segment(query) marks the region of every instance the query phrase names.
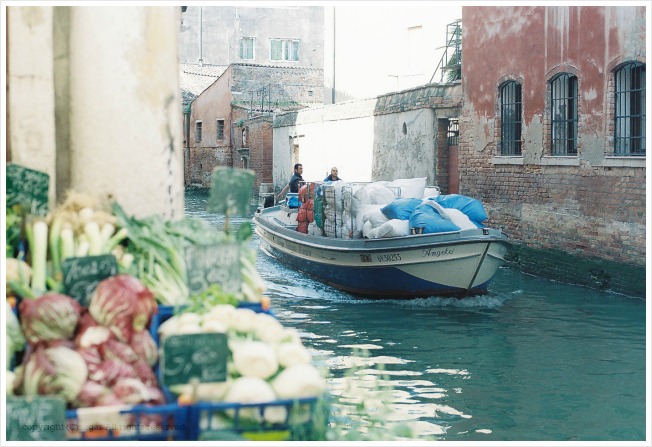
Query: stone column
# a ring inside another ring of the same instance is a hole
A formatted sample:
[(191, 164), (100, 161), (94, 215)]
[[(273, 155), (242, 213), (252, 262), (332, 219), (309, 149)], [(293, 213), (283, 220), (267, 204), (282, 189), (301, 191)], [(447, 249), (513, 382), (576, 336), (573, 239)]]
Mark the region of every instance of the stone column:
[(91, 192), (103, 201), (117, 200), (129, 214), (140, 216), (159, 214), (168, 219), (180, 218), (183, 214), (183, 172), (181, 95), (179, 84), (178, 55), (180, 19), (180, 8), (176, 6), (125, 6), (80, 6), (71, 8), (69, 41), (70, 185), (77, 190)]
[(50, 174), (50, 205), (54, 205), (56, 194), (56, 171), (55, 164), (56, 152), (54, 111), (55, 105), (53, 71), (53, 7), (39, 6), (28, 7), (7, 7), (7, 121), (6, 126), (7, 136), (7, 148), (9, 161)]

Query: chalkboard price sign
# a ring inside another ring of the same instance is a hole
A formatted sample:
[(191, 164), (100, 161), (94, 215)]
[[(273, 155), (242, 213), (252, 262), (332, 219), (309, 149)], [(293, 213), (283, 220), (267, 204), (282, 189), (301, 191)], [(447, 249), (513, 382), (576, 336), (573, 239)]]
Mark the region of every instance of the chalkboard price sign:
[(49, 174), (24, 167), (13, 163), (8, 163), (6, 169), (6, 199), (8, 207), (18, 204), (22, 205), (27, 213), (39, 215), (46, 215), (48, 210)]
[(76, 300), (83, 306), (88, 306), (91, 297), (98, 283), (104, 279), (117, 274), (118, 270), (117, 261), (114, 255), (100, 255), (94, 256), (68, 258), (63, 261), (62, 267), (64, 287), (67, 294)]
[(236, 293), (240, 291), (241, 285), (241, 279), (239, 253), (239, 245), (236, 243), (223, 243), (225, 244), (205, 245), (194, 245), (185, 248), (185, 258), (187, 274), (187, 283), (191, 293), (200, 293), (214, 283), (219, 284), (226, 293)]
[(162, 382), (167, 386), (190, 383), (194, 378), (201, 383), (216, 382), (225, 382), (227, 374), (227, 366), (228, 350), (226, 333), (199, 333), (197, 334), (175, 335), (165, 338), (163, 342), (163, 353), (161, 359), (161, 368)]
[(40, 396), (38, 397), (7, 397), (6, 406), (6, 437), (8, 441), (58, 441), (65, 440), (66, 426), (66, 420), (65, 416), (66, 404), (63, 399), (52, 396)]

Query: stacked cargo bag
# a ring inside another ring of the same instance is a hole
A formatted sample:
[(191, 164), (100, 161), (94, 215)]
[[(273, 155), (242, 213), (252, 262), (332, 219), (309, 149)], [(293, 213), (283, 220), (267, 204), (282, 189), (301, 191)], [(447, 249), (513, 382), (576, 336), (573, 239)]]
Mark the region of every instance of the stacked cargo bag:
[(423, 198), (426, 187), (427, 179), (426, 177), (419, 177), (421, 178), (397, 179), (386, 184), (385, 186), (391, 189), (396, 188), (400, 188), (400, 198), (416, 198), (420, 199)]
[(357, 213), (359, 206), (359, 201), (355, 198), (354, 194), (364, 186), (356, 183), (342, 187), (343, 206), (342, 219), (342, 238), (344, 239), (361, 238), (362, 224), (358, 224)]
[(324, 233), (326, 237), (342, 238), (342, 222), (343, 206), (342, 189), (344, 185), (344, 181), (337, 181), (329, 184), (325, 183), (323, 187), (324, 193)]
[(444, 208), (449, 208), (458, 210), (465, 214), (472, 221), (479, 227), (482, 227), (481, 223), (489, 218), (488, 217), (481, 202), (477, 199), (463, 195), (457, 194), (449, 194), (447, 195), (440, 195), (434, 198), (434, 201), (441, 205)]
[(308, 233), (308, 225), (314, 221), (314, 199), (312, 198), (314, 195), (314, 184), (309, 184), (301, 187), (298, 194), (299, 201), (301, 202), (297, 216), (297, 223), (298, 221), (297, 231), (306, 234)]
[(461, 229), (452, 222), (441, 215), (434, 207), (427, 203), (423, 203), (416, 207), (409, 220), (409, 227), (412, 234), (427, 234), (443, 232), (457, 231)]
[(316, 194), (314, 200), (314, 210), (313, 208), (314, 216), (314, 221), (315, 225), (319, 230), (319, 234), (321, 235), (323, 234), (324, 220), (324, 204), (323, 188), (319, 186), (316, 190)]
[(354, 219), (353, 238), (364, 237), (368, 237), (365, 231), (365, 224), (368, 231), (379, 226), (388, 221), (380, 210), (387, 204), (393, 201), (396, 197), (400, 196), (400, 188), (389, 188), (385, 185), (390, 182), (381, 181), (362, 185), (354, 191), (351, 201), (352, 214)]

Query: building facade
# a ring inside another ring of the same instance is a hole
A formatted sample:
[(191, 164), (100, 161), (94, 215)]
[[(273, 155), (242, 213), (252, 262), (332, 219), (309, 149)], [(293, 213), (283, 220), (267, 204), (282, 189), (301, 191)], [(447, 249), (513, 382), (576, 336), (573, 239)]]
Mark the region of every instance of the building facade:
[(182, 21), (180, 41), (180, 62), (194, 64), (228, 65), (235, 63), (242, 63), (323, 69), (324, 61), (324, 8), (320, 6), (287, 6), (265, 7), (230, 6), (188, 6), (182, 14)]
[(494, 224), (502, 226), (517, 243), (535, 250), (515, 257), (523, 269), (539, 273), (549, 267), (572, 274), (577, 257), (596, 261), (589, 284), (610, 288), (617, 281), (630, 282), (631, 276), (616, 275), (614, 263), (628, 264), (630, 272), (636, 272), (639, 293), (645, 291), (646, 161), (645, 108), (646, 72), (646, 10), (640, 6), (596, 7), (591, 6), (505, 7), (463, 7), (463, 55), (462, 74), (464, 93), (459, 149), (461, 192), (481, 198), (489, 209)]

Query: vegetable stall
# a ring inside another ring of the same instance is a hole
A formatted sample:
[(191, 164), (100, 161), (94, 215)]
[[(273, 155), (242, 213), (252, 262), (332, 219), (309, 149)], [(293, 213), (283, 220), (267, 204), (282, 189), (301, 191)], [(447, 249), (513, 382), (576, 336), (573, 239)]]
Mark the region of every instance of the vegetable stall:
[(320, 425), (327, 421), (325, 373), (317, 367), (295, 328), (285, 328), (274, 316), (264, 283), (255, 267), (256, 252), (250, 247), (251, 224), (245, 221), (237, 230), (230, 227), (230, 216), (245, 213), (253, 183), (252, 171), (220, 168), (215, 171), (207, 210), (227, 216), (222, 231), (200, 219), (188, 217), (168, 222), (155, 215), (140, 219), (127, 214), (117, 202), (108, 210), (99, 208), (91, 195), (73, 191), (52, 210), (47, 210), (47, 191), (20, 183), (26, 172), (44, 184), (44, 176), (13, 164), (12, 169), (21, 173), (8, 182), (6, 239), (7, 327), (7, 440), (82, 440), (319, 439)]

